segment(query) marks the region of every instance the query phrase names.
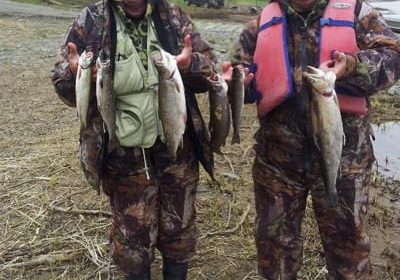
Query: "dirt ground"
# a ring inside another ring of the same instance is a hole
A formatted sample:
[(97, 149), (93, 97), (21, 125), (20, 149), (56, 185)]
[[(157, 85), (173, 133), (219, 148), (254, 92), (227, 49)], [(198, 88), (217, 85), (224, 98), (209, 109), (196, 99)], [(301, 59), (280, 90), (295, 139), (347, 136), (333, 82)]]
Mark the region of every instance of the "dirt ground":
[[(52, 65), (70, 20), (51, 17), (8, 16), (0, 16), (0, 222), (0, 279), (122, 279), (109, 258), (108, 239), (110, 223), (108, 203), (104, 195), (98, 196), (85, 182), (77, 159), (78, 135), (78, 122), (75, 110), (65, 106), (55, 95), (50, 80)], [(254, 154), (252, 150), (253, 135), (258, 126), (254, 106), (247, 106), (243, 115), (242, 144), (225, 148), (225, 156), (216, 156), (216, 171), (219, 184), (210, 183), (206, 175), (202, 173), (197, 204), (197, 222), (199, 239), (198, 252), (190, 266), (189, 279), (220, 279), (224, 280), (249, 279), (258, 279), (256, 268), (256, 251), (253, 237), (254, 213), (252, 186), (250, 171)], [(391, 280), (400, 279), (400, 225), (399, 182), (377, 176), (371, 189), (369, 227), (372, 244), (374, 271), (372, 279)], [(303, 236), (305, 241), (304, 262), (299, 279), (325, 279), (326, 273), (322, 251), (311, 207), (309, 207), (303, 228)], [(214, 43), (221, 61), (238, 33), (241, 23), (227, 20), (219, 21), (200, 19), (198, 23), (203, 36)], [(382, 94), (374, 101), (379, 109), (374, 111), (374, 119), (381, 121), (399, 118), (399, 96), (395, 94)], [(160, 258), (157, 254), (153, 268), (154, 279), (160, 279)], [(200, 102), (207, 116), (206, 99), (201, 97)]]

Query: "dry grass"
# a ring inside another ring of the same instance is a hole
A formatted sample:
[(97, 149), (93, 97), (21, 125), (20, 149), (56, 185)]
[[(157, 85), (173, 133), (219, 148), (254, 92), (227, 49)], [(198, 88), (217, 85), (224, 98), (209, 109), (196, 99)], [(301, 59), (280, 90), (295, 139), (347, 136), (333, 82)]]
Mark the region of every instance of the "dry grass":
[[(77, 159), (77, 121), (74, 110), (65, 107), (55, 95), (49, 80), (49, 71), (54, 60), (54, 53), (60, 43), (68, 22), (54, 19), (21, 19), (5, 17), (0, 19), (0, 29), (8, 31), (0, 33), (0, 57), (5, 58), (0, 67), (0, 123), (0, 222), (0, 279), (121, 279), (110, 259), (108, 248), (108, 239), (110, 223), (108, 203), (104, 196), (99, 196), (85, 183)], [(254, 215), (252, 184), (250, 173), (254, 153), (252, 149), (254, 133), (258, 126), (253, 106), (248, 106), (243, 117), (242, 144), (225, 148), (225, 157), (216, 155), (216, 169), (218, 184), (209, 182), (206, 175), (202, 173), (197, 203), (197, 221), (199, 236), (198, 253), (191, 264), (189, 279), (258, 279), (256, 268), (256, 253), (253, 235)], [(372, 239), (374, 246), (375, 279), (393, 280), (400, 278), (399, 233), (399, 212), (388, 202), (382, 202), (381, 190), (386, 195), (391, 195), (384, 186), (388, 184), (377, 177), (376, 186), (372, 193), (371, 218)], [(305, 240), (304, 263), (299, 279), (324, 279), (326, 275), (319, 239), (312, 212), (309, 206), (303, 229), (303, 235)], [(160, 279), (160, 258), (158, 254), (153, 267), (154, 279)], [(206, 101), (202, 96), (199, 101), (204, 109)], [(219, 38), (209, 38), (217, 42)], [(65, 209), (72, 209), (68, 214)]]

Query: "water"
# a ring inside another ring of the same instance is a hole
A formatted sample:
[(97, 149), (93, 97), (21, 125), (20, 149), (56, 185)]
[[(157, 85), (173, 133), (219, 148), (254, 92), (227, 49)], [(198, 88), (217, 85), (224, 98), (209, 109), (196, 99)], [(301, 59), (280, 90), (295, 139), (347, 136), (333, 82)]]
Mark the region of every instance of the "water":
[(376, 139), (373, 143), (375, 154), (377, 160), (379, 173), (387, 177), (390, 177), (397, 180), (400, 180), (400, 123), (396, 122), (389, 122), (385, 123), (380, 125), (381, 126), (373, 125)]
[(386, 0), (382, 1), (378, 0), (373, 0), (370, 4), (381, 12), (384, 17), (389, 20), (400, 21), (400, 1), (398, 0)]

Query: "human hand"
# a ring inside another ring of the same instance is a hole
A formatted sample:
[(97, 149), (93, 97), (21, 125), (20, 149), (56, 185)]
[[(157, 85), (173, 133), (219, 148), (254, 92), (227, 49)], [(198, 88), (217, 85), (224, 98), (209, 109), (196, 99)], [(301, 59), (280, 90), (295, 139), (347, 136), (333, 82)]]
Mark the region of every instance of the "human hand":
[[(233, 67), (231, 64), (231, 62), (224, 62), (222, 66), (222, 75), (223, 79), (228, 83), (228, 86), (231, 82), (232, 81)], [(250, 73), (249, 68), (245, 67), (242, 67), (244, 66), (240, 64), (235, 67), (238, 67), (244, 70), (245, 75), (244, 82), (244, 86), (247, 87), (253, 79), (254, 78), (254, 74), (252, 73)]]
[(331, 71), (335, 74), (337, 79), (339, 79), (345, 77), (349, 75), (355, 70), (356, 64), (356, 60), (353, 56), (349, 55), (346, 55), (345, 53), (337, 51), (334, 51), (332, 55), (332, 60), (328, 60), (320, 64), (319, 68), (325, 72), (327, 72)]
[(190, 35), (189, 34), (185, 36), (184, 41), (185, 46), (180, 54), (176, 56), (176, 58), (177, 64), (179, 69), (184, 70), (188, 69), (191, 65), (192, 53), (192, 44)]
[(77, 50), (77, 48), (75, 44), (71, 42), (70, 41), (67, 45), (68, 49), (68, 57), (70, 72), (71, 70), (72, 74), (76, 75), (78, 67), (79, 56)]

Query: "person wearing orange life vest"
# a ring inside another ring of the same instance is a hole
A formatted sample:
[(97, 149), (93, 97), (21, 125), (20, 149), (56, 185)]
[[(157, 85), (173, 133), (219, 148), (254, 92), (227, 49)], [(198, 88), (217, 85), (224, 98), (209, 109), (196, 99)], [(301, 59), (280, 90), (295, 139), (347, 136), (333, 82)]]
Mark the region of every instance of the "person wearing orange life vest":
[[(265, 279), (296, 279), (302, 264), (302, 247), (301, 226), (305, 211), (307, 195), (311, 194), (313, 206), (321, 237), (330, 279), (368, 279), (371, 273), (370, 242), (365, 227), (368, 202), (368, 189), (371, 182), (371, 170), (374, 158), (371, 140), (372, 131), (368, 115), (369, 104), (368, 97), (376, 91), (392, 86), (400, 77), (400, 41), (387, 25), (381, 15), (369, 5), (358, 0), (275, 0), (264, 8), (259, 18), (249, 23), (240, 34), (239, 40), (231, 50), (228, 62), (223, 65), (224, 78), (229, 82), (233, 65), (242, 65), (246, 71), (245, 83), (247, 87), (245, 99), (247, 103), (257, 102), (258, 116), (260, 120), (260, 127), (256, 134), (256, 155), (253, 167), (253, 175), (257, 216), (255, 233), (259, 272)], [(340, 104), (346, 143), (343, 148), (340, 177), (337, 183), (339, 202), (338, 207), (325, 209), (324, 185), (321, 174), (320, 155), (312, 137), (310, 109), (310, 88), (302, 77), (307, 65), (317, 66), (326, 71), (332, 71), (337, 75), (336, 90), (340, 97)]]

